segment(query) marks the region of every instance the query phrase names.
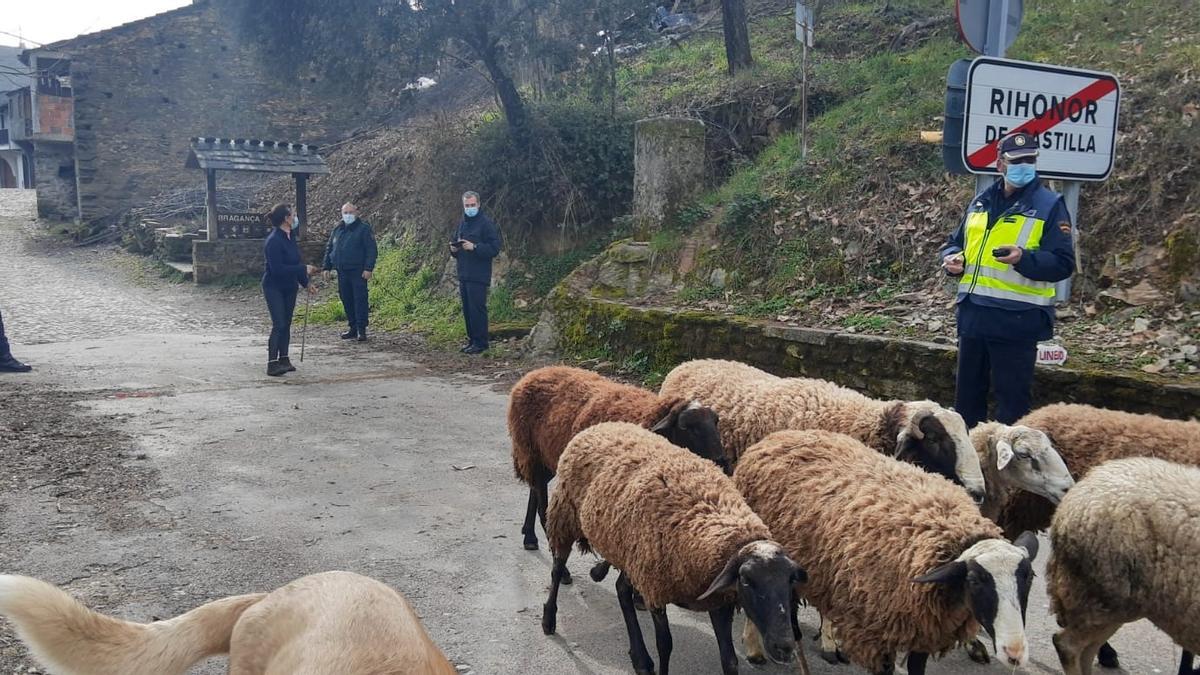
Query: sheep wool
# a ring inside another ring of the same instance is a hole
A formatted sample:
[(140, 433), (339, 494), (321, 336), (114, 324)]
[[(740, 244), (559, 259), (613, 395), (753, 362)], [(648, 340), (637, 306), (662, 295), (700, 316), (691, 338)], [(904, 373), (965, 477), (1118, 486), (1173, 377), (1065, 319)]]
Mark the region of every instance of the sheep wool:
[(565, 450), (558, 465), (558, 486), (551, 498), (546, 527), (550, 549), (556, 557), (565, 556), (576, 542), (584, 552), (593, 551), (626, 573), (650, 609), (675, 604), (703, 612), (730, 603), (733, 591), (712, 594), (702, 602), (696, 602), (735, 554), (754, 542), (771, 539), (770, 530), (745, 502), (730, 479), (714, 465), (638, 426), (626, 423), (601, 423), (578, 433)]
[[(1188, 651), (1200, 651), (1200, 469), (1151, 458), (1132, 458), (1108, 462), (1094, 469), (1067, 494), (1054, 515), (1051, 533), (1052, 553), (1048, 566), (1047, 586), (1054, 612), (1063, 631), (1054, 639), (1062, 657), (1060, 641), (1081, 647), (1086, 641), (1097, 645), (1108, 637), (1105, 627), (1114, 630), (1124, 623), (1145, 617)], [(1064, 658), (1064, 668), (1072, 672)]]
[[(1153, 457), (1180, 464), (1200, 466), (1200, 422), (1170, 420), (1151, 415), (1130, 413), (1077, 404), (1055, 404), (1036, 409), (1016, 423), (1045, 432), (1077, 481), (1086, 476), (1091, 469), (1111, 460), (1133, 457)], [(1044, 530), (1050, 526), (1055, 508), (1046, 498), (1026, 493), (1019, 493), (1011, 497), (1003, 507), (999, 520), (1006, 532), (1025, 530)]]
[(835, 626), (847, 657), (871, 672), (879, 672), (888, 657), (902, 650), (941, 654), (976, 634), (980, 627), (964, 601), (938, 585), (917, 584), (911, 581), (958, 557), (981, 540), (1000, 538), (1000, 528), (983, 517), (964, 490), (940, 477), (883, 456), (849, 436), (825, 431), (782, 431), (769, 436), (749, 450), (737, 465), (733, 480), (752, 508), (761, 516), (788, 554), (810, 574), (802, 594)]
[(508, 423), (512, 444), (512, 455), (515, 474), (524, 482), (533, 484), (540, 470), (556, 471), (560, 456), (571, 439), (579, 432), (599, 422), (622, 421), (648, 427), (668, 415), (672, 409), (685, 404), (684, 400), (673, 397), (660, 397), (651, 391), (615, 382), (591, 371), (563, 366), (552, 366), (531, 371), (515, 385), (510, 396), (508, 410)]
[[(720, 434), (726, 452), (734, 462), (748, 448), (773, 432), (788, 429), (820, 429), (847, 434), (879, 452), (891, 454), (895, 451), (898, 435), (915, 413), (926, 412), (936, 415), (945, 409), (930, 401), (880, 401), (825, 380), (802, 378), (782, 378), (742, 363), (718, 360), (696, 360), (682, 364), (670, 372), (661, 386), (660, 395), (698, 400), (717, 411), (721, 417)], [(966, 446), (967, 430), (960, 416), (952, 414), (938, 416), (949, 432), (961, 438)]]

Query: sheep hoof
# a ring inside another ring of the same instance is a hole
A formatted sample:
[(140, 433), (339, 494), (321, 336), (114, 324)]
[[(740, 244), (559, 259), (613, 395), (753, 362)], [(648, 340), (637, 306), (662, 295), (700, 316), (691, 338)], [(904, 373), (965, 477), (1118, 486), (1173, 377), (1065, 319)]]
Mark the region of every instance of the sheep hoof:
[(528, 551), (537, 551), (539, 548), (539, 544), (536, 539), (530, 540), (526, 539), (523, 544), (524, 549)]
[(849, 664), (850, 662), (849, 658), (839, 649), (836, 653), (838, 659), (840, 663), (845, 664)]
[(832, 665), (837, 665), (841, 662), (843, 662), (838, 651), (826, 651), (822, 650), (818, 653), (823, 660)]
[(763, 654), (751, 654), (747, 653), (746, 660), (750, 663), (756, 665), (761, 665), (766, 664), (767, 660)]
[(556, 631), (556, 617), (544, 608), (542, 620), (542, 627), (544, 635), (553, 635)]
[(593, 581), (598, 583), (604, 580), (610, 570), (611, 565), (603, 560), (596, 563), (588, 573)]
[(969, 658), (974, 662), (985, 665), (990, 663), (991, 660), (986, 647), (979, 641), (977, 640), (970, 643), (966, 646), (966, 651)]
[(1120, 667), (1118, 652), (1108, 644), (1106, 643), (1101, 646), (1098, 655), (1098, 661), (1101, 666), (1108, 669), (1116, 669)]
[(569, 571), (564, 571), (561, 581), (562, 585), (569, 585), (573, 584), (573, 579)]

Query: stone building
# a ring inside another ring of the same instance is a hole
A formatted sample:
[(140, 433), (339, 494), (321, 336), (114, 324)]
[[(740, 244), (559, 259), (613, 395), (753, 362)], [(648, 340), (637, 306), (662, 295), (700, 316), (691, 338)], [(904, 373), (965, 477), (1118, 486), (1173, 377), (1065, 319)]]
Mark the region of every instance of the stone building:
[(32, 145), (28, 139), (32, 131), (32, 121), (29, 117), (30, 89), (33, 77), (27, 74), (27, 67), (18, 60), (23, 47), (0, 46), (0, 188), (32, 188)]
[(245, 0), (194, 0), (192, 5), (109, 29), (22, 52), (21, 60), (38, 74), (32, 97), (34, 174), (40, 216), (90, 222), (108, 220), (148, 198), (175, 189), (196, 186), (196, 175), (182, 168), (192, 137), (286, 138), (323, 144), (367, 123), (366, 112), (330, 99), (316, 76), (301, 75), (282, 76), (268, 71), (260, 48), (287, 37), (264, 33), (259, 41), (238, 24), (238, 10)]

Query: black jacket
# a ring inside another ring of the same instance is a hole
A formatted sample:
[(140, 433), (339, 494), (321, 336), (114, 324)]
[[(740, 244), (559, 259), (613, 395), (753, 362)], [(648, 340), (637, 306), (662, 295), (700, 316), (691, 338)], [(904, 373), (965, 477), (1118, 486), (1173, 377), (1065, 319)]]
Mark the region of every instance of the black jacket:
[(373, 271), (377, 261), (377, 245), (371, 226), (364, 220), (358, 218), (349, 225), (340, 222), (334, 229), (325, 250), (323, 269), (328, 270), (336, 269), (343, 270), (362, 270)]
[(300, 286), (307, 287), (309, 282), (306, 266), (303, 262), (301, 252), (293, 236), (274, 226), (264, 242), (264, 254), (265, 266), (262, 284), (285, 290), (293, 290)]
[(458, 277), (460, 281), (490, 284), (492, 275), (492, 261), (499, 253), (502, 247), (499, 231), (491, 219), (481, 213), (473, 218), (464, 217), (450, 241), (454, 243), (459, 240), (467, 240), (476, 245), (473, 251), (460, 250), (452, 254), (457, 260)]

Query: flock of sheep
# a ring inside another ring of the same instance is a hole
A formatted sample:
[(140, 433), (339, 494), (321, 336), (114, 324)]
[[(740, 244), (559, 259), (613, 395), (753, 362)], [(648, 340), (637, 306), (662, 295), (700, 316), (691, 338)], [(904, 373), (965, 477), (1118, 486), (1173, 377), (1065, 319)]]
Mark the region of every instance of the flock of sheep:
[[(540, 519), (554, 561), (542, 621), (545, 634), (556, 632), (559, 585), (573, 582), (565, 567), (573, 545), (601, 557), (589, 576), (599, 582), (613, 566), (619, 571), (616, 588), (636, 673), (656, 672), (638, 624), (637, 605), (643, 603), (654, 623), (660, 674), (668, 675), (672, 641), (665, 609), (670, 604), (710, 614), (725, 675), (738, 672), (732, 634), (735, 609), (746, 613), (743, 643), (749, 661), (795, 662), (806, 673), (796, 608), (803, 601), (821, 612), (820, 656), (830, 662), (849, 661), (875, 674), (894, 673), (898, 655), (907, 654), (907, 673), (921, 675), (929, 658), (963, 645), (975, 661), (989, 661), (984, 635), (1001, 661), (1016, 668), (1028, 662), (1025, 614), (1038, 546), (1036, 531), (1051, 528), (1047, 587), (1060, 628), (1052, 640), (1066, 675), (1088, 674), (1095, 660), (1115, 668), (1118, 656), (1106, 642), (1121, 625), (1146, 617), (1184, 648), (1179, 675), (1197, 675), (1192, 654), (1200, 645), (1200, 424), (1066, 404), (1043, 407), (1011, 426), (988, 422), (969, 432), (959, 414), (930, 401), (878, 401), (823, 380), (777, 377), (745, 364), (701, 359), (682, 364), (667, 376), (658, 394), (569, 367), (542, 368), (526, 375), (512, 390), (508, 414), (515, 472), (531, 488), (523, 530), (525, 549), (537, 550), (536, 522)], [(547, 483), (558, 476), (552, 498)]]

